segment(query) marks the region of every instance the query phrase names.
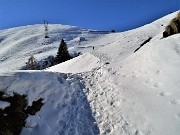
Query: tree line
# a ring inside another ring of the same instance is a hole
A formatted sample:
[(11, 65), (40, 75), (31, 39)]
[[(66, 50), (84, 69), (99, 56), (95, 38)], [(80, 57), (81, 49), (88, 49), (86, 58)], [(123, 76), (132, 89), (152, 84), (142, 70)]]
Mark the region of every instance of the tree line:
[(55, 57), (54, 56), (50, 56), (41, 62), (37, 62), (37, 61), (34, 56), (31, 56), (26, 63), (25, 67), (21, 68), (23, 69), (26, 70), (38, 70), (42, 69), (58, 64), (66, 61), (72, 59), (70, 58), (74, 58), (69, 54), (68, 49), (66, 42), (62, 39), (59, 46), (57, 53)]

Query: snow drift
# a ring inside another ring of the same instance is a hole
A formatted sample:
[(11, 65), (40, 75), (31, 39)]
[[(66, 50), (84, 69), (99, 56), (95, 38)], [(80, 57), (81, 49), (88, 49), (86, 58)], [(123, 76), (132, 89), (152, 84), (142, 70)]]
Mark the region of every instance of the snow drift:
[(93, 69), (98, 67), (99, 65), (99, 59), (89, 53), (84, 53), (86, 54), (83, 54), (79, 56), (67, 61), (60, 64), (54, 66), (47, 69), (47, 71), (57, 72), (66, 73), (79, 73), (91, 71)]

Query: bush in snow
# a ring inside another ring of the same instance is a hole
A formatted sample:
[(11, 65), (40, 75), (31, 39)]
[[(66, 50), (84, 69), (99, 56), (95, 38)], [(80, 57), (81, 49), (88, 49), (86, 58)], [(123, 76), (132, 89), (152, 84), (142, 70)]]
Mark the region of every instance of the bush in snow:
[(26, 62), (26, 66), (21, 69), (25, 70), (41, 70), (55, 65), (59, 63), (64, 62), (74, 57), (76, 57), (80, 55), (79, 53), (74, 52), (70, 55), (68, 51), (67, 44), (65, 43), (63, 39), (62, 39), (59, 47), (58, 50), (56, 57), (52, 56), (50, 56), (44, 59), (37, 62), (37, 60), (33, 57), (35, 56), (31, 56), (28, 60), (28, 62)]
[(180, 33), (180, 11), (177, 15), (177, 17), (171, 20), (170, 24), (167, 26), (166, 27), (164, 32), (163, 33), (163, 37), (165, 38), (171, 35), (175, 34)]
[(31, 56), (28, 60), (28, 62), (26, 62), (25, 70), (26, 69), (35, 70), (39, 69), (38, 63), (37, 62), (35, 58), (33, 57), (35, 56)]
[(55, 60), (54, 56), (48, 56), (48, 57), (38, 62), (38, 64), (40, 68), (38, 69), (44, 69), (52, 66), (55, 65)]
[(33, 56), (29, 58), (28, 61), (27, 63), (26, 61), (26, 66), (21, 69), (26, 70), (41, 70), (52, 66), (56, 64), (55, 61), (55, 57), (53, 56), (49, 56), (46, 58), (39, 61), (37, 61)]
[(56, 62), (59, 63), (67, 61), (67, 60), (71, 59), (71, 55), (70, 57), (68, 50), (67, 45), (63, 39), (62, 39), (59, 47), (58, 50), (56, 58)]
[(70, 53), (71, 58), (74, 58), (80, 55), (82, 55), (82, 52), (76, 52), (74, 51)]
[(40, 111), (41, 108), (43, 104), (43, 100), (41, 97), (39, 100), (35, 101), (32, 102), (32, 106), (27, 106), (27, 104), (26, 95), (21, 95), (17, 93), (14, 93), (14, 95), (9, 97), (7, 95), (6, 96), (4, 92), (0, 91), (0, 100), (1, 102), (4, 101), (10, 104), (10, 106), (8, 106), (3, 109), (0, 108), (0, 135), (18, 135), (21, 133), (21, 129), (25, 126), (26, 120), (26, 119), (28, 116), (29, 115), (35, 115), (36, 113), (36, 112)]

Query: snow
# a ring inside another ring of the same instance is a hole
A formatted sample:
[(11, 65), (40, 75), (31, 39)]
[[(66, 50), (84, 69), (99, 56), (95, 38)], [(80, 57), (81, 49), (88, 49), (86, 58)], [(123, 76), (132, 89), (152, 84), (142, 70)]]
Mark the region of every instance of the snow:
[(160, 41), (150, 43), (142, 48), (136, 53), (130, 56), (124, 60), (120, 63), (121, 68), (114, 66), (114, 70), (117, 70), (120, 74), (114, 77), (114, 81), (118, 84), (119, 89), (122, 89), (121, 93), (123, 97), (127, 101), (120, 105), (124, 108), (121, 111), (123, 115), (131, 124), (135, 125), (138, 130), (144, 134), (149, 134), (147, 133), (156, 134), (162, 134), (167, 135), (174, 134), (178, 134), (180, 131), (177, 126), (180, 124), (179, 114), (180, 110), (179, 106), (180, 96), (179, 90), (180, 86), (179, 82), (180, 80), (179, 76), (180, 60), (180, 55), (179, 51), (180, 47), (179, 41), (180, 35), (174, 35), (168, 39), (164, 39)]
[(94, 56), (89, 53), (84, 53), (86, 54), (83, 54), (79, 56), (67, 61), (60, 64), (54, 66), (47, 69), (47, 71), (57, 72), (66, 73), (78, 73), (91, 71), (93, 69), (98, 67), (99, 66), (98, 62), (99, 64), (99, 60), (98, 58)]
[(39, 72), (35, 71), (31, 72), (29, 71), (27, 72), (18, 72), (11, 76), (6, 76), (6, 80), (4, 80), (4, 77), (0, 77), (0, 83), (5, 84), (4, 86), (0, 85), (0, 89), (4, 89), (13, 79), (13, 83), (11, 83), (11, 86), (4, 92), (8, 95), (12, 95), (14, 91), (15, 91), (21, 94), (27, 94), (28, 105), (31, 105), (33, 101), (40, 99), (38, 98), (43, 98), (44, 105), (38, 113), (34, 116), (29, 116), (26, 121), (26, 125), (23, 129), (21, 133), (23, 135), (28, 135), (33, 134), (33, 135), (68, 134), (98, 134), (99, 131), (91, 110), (86, 97), (84, 93), (85, 91), (85, 86), (83, 82), (82, 78), (77, 75), (67, 74), (54, 73), (50, 72), (40, 71)]
[(3, 109), (4, 111), (5, 108), (10, 106), (10, 103), (9, 102), (1, 101), (0, 102), (0, 109)]
[(49, 39), (44, 39), (44, 26), (40, 24), (36, 24), (38, 25), (20, 26), (22, 27), (13, 28), (1, 31), (0, 32), (0, 45), (1, 49), (0, 54), (0, 66), (1, 72), (8, 72), (14, 70), (20, 69), (21, 67), (25, 65), (25, 64), (32, 55), (38, 60), (40, 60), (46, 58), (50, 55), (54, 56), (58, 53), (57, 52), (61, 39), (64, 39), (68, 46), (70, 52), (75, 50), (79, 44), (81, 44), (87, 41), (80, 41), (78, 42), (74, 39), (79, 39), (77, 38), (81, 37), (85, 38), (88, 42), (88, 40), (94, 40), (99, 37), (103, 36), (103, 34), (91, 34), (88, 29), (81, 28), (73, 26), (64, 25), (56, 24), (50, 24), (49, 27)]
[[(43, 29), (42, 25), (26, 26), (0, 31), (0, 45), (1, 49), (0, 54), (1, 61), (0, 66), (0, 89), (5, 91), (6, 94), (11, 95), (15, 92), (27, 95), (28, 105), (42, 97), (44, 104), (39, 112), (33, 116), (29, 116), (26, 122), (26, 127), (22, 130), (21, 135), (39, 135), (60, 134), (87, 135), (85, 134), (95, 135), (99, 134), (122, 135), (179, 135), (180, 131), (179, 127), (180, 123), (180, 75), (179, 71), (180, 67), (180, 33), (163, 39), (162, 34), (165, 27), (177, 13), (177, 11), (156, 21), (136, 29), (120, 33), (103, 34), (91, 33), (86, 29), (71, 26), (55, 25), (51, 25), (51, 43), (47, 45), (42, 45), (42, 33)], [(18, 69), (24, 65), (24, 61), (31, 55), (35, 55), (39, 60), (50, 55), (53, 55), (57, 49), (61, 37), (64, 37), (72, 51), (82, 52), (83, 54), (70, 60), (41, 71), (23, 71)], [(136, 52), (134, 52), (140, 45), (150, 37), (152, 38), (148, 43), (143, 46)], [(86, 40), (80, 41), (81, 36)], [(26, 45), (23, 45), (25, 41)]]

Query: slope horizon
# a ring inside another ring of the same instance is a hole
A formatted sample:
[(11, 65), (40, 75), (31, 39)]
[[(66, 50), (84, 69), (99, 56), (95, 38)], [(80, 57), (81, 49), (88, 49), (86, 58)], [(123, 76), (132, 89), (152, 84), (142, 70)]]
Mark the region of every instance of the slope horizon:
[[(139, 0), (135, 3), (131, 0), (126, 1), (122, 1), (112, 0), (111, 2), (99, 0), (100, 1), (91, 0), (93, 1), (85, 1), (79, 0), (75, 1), (71, 0), (66, 1), (62, 0), (61, 2), (57, 0), (52, 2), (48, 0), (43, 1), (41, 0), (34, 1), (34, 0), (30, 1), (26, 0), (25, 1), (19, 0), (13, 1), (5, 0), (1, 0), (0, 7), (0, 19), (2, 20), (0, 23), (0, 30), (22, 26), (37, 24), (42, 24), (43, 20), (47, 20), (52, 24), (61, 24), (81, 27), (90, 29), (99, 30), (115, 30), (120, 32), (137, 28), (156, 20), (166, 15), (179, 9), (180, 3), (175, 1), (165, 0), (166, 1), (159, 0), (155, 2), (151, 1), (145, 1)], [(12, 17), (5, 17), (10, 16)]]
[[(139, 26), (135, 27), (131, 28), (133, 29), (129, 29), (122, 31), (115, 31), (118, 32), (124, 32), (133, 30), (144, 26), (157, 21), (158, 20), (159, 20), (164, 17), (166, 16), (174, 13), (180, 11), (180, 10), (176, 10), (173, 12), (171, 12), (164, 15), (160, 17), (159, 17), (156, 19), (146, 23), (147, 24), (143, 24)], [(78, 26), (74, 25), (67, 24), (49, 23), (49, 25), (59, 25), (72, 27), (76, 27), (84, 29), (94, 30), (101, 31), (107, 31), (116, 30), (114, 29), (104, 29), (106, 30), (98, 29), (93, 29), (85, 27)], [(30, 24), (19, 26), (2, 29), (0, 29), (0, 31), (2, 31), (10, 29), (18, 28), (30, 26), (43, 25), (45, 24), (42, 23), (38, 23), (34, 24)]]

